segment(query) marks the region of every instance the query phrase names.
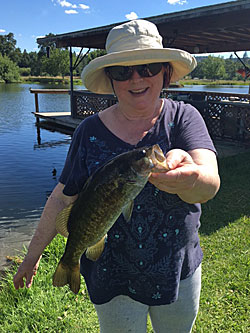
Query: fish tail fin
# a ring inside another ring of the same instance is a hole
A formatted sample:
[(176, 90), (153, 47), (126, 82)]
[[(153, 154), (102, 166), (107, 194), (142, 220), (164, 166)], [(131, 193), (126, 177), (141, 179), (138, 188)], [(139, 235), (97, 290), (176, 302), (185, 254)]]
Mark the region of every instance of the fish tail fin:
[(61, 260), (58, 265), (53, 277), (53, 286), (60, 287), (65, 286), (63, 285), (69, 284), (70, 289), (76, 294), (79, 292), (80, 286), (80, 265), (78, 264), (73, 266), (65, 265)]

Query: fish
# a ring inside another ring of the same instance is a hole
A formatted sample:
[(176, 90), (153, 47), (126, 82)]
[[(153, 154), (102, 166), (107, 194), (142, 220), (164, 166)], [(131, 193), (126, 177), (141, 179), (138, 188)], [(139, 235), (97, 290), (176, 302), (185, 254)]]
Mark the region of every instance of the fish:
[(127, 222), (132, 216), (134, 198), (141, 192), (148, 180), (152, 172), (167, 172), (169, 169), (166, 159), (159, 145), (157, 144), (150, 147), (138, 148), (118, 155), (96, 170), (86, 181), (76, 201), (61, 211), (56, 218), (56, 228), (58, 232), (67, 238), (66, 247), (53, 276), (53, 286), (58, 287), (69, 285), (70, 290), (76, 294), (80, 291), (80, 259), (84, 251), (87, 258), (93, 261), (98, 260), (104, 249), (107, 233), (117, 220), (122, 213)]

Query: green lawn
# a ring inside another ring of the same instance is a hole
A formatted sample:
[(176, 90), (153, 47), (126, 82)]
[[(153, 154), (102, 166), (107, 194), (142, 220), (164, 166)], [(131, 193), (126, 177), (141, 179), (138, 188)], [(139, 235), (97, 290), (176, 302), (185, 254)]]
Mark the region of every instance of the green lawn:
[[(240, 155), (219, 160), (219, 165), (222, 182), (221, 188), (215, 199), (203, 205), (202, 226), (200, 230), (201, 243), (204, 253), (201, 303), (200, 310), (193, 332), (202, 332), (206, 333), (217, 332), (250, 332), (249, 279), (250, 255), (249, 257), (250, 234), (250, 152)], [(83, 280), (81, 292), (76, 296), (66, 288), (54, 288), (51, 281), (57, 261), (64, 249), (64, 239), (58, 235), (45, 252), (41, 261), (40, 268), (32, 288), (16, 291), (12, 284), (13, 271), (7, 272), (6, 277), (0, 281), (0, 332), (28, 332), (98, 332), (98, 321), (93, 306), (89, 300)], [(148, 323), (148, 332), (153, 332), (150, 323)]]

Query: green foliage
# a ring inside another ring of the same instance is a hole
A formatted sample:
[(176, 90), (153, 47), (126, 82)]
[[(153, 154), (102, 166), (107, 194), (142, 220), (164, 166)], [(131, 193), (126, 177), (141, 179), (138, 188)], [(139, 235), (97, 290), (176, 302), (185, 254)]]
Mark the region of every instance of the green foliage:
[(76, 70), (78, 74), (79, 75), (80, 75), (84, 67), (92, 60), (98, 57), (106, 54), (106, 52), (105, 50), (97, 49), (98, 50), (94, 50), (88, 53), (81, 62)]
[(17, 82), (20, 78), (18, 66), (5, 55), (3, 57), (0, 53), (0, 80), (2, 80), (6, 83)]
[(14, 38), (14, 34), (12, 33), (10, 33), (6, 35), (0, 35), (0, 53), (1, 55), (11, 57), (14, 52), (15, 52), (16, 46), (16, 41)]
[(26, 76), (26, 77), (31, 75), (31, 68), (27, 68), (29, 67), (25, 68), (19, 68), (19, 74), (22, 76)]
[(225, 70), (224, 61), (222, 58), (218, 58), (210, 56), (203, 61), (203, 69), (204, 77), (207, 79), (217, 79), (225, 77)]
[(192, 77), (196, 77), (201, 78), (216, 80), (217, 79), (224, 79), (226, 76), (225, 61), (223, 58), (217, 57), (209, 56), (202, 61), (198, 63), (197, 69), (195, 69), (192, 73)]
[(62, 236), (57, 236), (44, 252), (38, 272), (31, 289), (21, 289), (17, 291), (14, 288), (12, 282), (13, 273), (9, 272), (0, 282), (0, 332), (37, 332), (76, 332), (98, 332), (98, 321), (94, 311), (94, 307), (90, 301), (86, 291), (86, 288), (82, 280), (82, 287), (78, 295), (73, 294), (68, 288), (54, 288), (52, 285), (52, 276), (56, 267), (59, 258), (62, 256), (65, 245), (65, 240)]
[[(193, 78), (213, 80), (242, 80), (242, 76), (236, 72), (238, 69), (243, 68), (243, 65), (236, 59), (231, 56), (230, 58), (226, 59), (219, 57), (209, 56), (202, 59), (203, 60), (199, 60), (196, 69), (189, 75)], [(250, 58), (244, 58), (244, 61), (247, 66), (250, 66)]]
[(67, 50), (59, 49), (51, 49), (49, 58), (45, 57), (45, 56), (41, 58), (42, 69), (43, 73), (48, 74), (52, 76), (56, 76), (60, 75), (63, 77), (69, 74), (69, 55)]

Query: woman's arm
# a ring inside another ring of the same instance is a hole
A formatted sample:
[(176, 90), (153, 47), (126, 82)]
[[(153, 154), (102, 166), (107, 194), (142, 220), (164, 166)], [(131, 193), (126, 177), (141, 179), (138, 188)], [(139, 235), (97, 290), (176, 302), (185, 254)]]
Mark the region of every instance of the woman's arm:
[(73, 202), (77, 199), (77, 195), (70, 197), (63, 194), (64, 184), (59, 183), (55, 188), (50, 196), (47, 201), (42, 214), (34, 235), (31, 241), (26, 255), (16, 274), (13, 279), (14, 285), (16, 289), (24, 287), (24, 277), (26, 280), (26, 287), (30, 287), (32, 284), (33, 278), (36, 273), (39, 263), (43, 251), (56, 235), (57, 233), (55, 226), (56, 217), (60, 211)]
[(166, 158), (171, 170), (166, 173), (153, 173), (150, 178), (149, 181), (161, 190), (174, 194), (176, 194), (184, 201), (192, 204), (195, 203), (203, 203), (213, 198), (219, 189), (220, 185), (220, 179), (218, 173), (218, 167), (215, 153), (207, 149), (196, 149), (186, 152), (180, 149), (173, 149), (167, 153)]

